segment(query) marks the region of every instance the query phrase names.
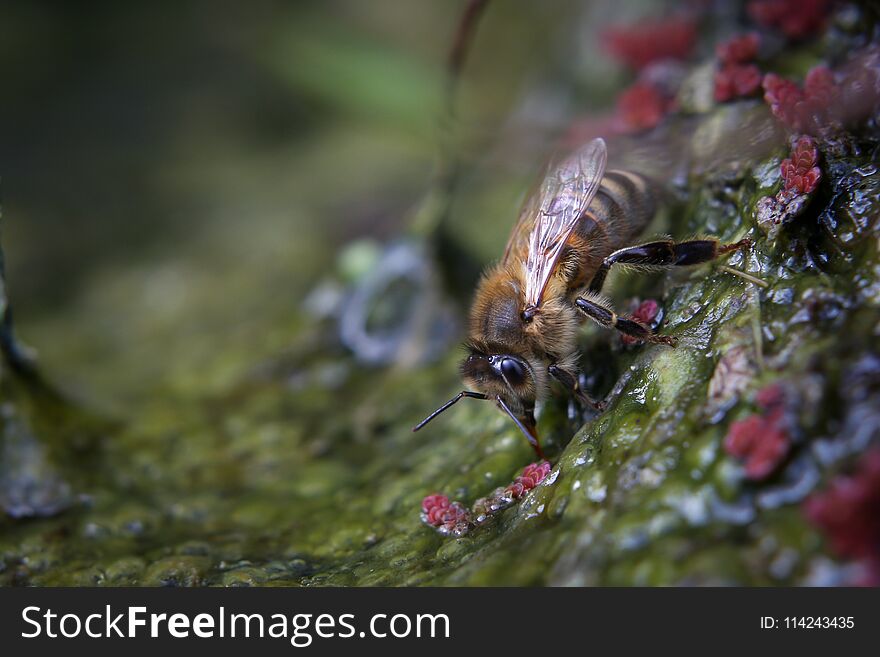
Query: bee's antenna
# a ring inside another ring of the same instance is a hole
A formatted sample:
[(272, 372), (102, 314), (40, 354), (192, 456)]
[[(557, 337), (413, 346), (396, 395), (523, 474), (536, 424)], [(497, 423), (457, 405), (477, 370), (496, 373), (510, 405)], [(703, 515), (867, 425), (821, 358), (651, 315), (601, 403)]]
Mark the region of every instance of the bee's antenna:
[(482, 400), (486, 400), (489, 398), (485, 395), (486, 394), (464, 390), (437, 409), (413, 428), (413, 432), (416, 432), (438, 415), (443, 412), (463, 398), (467, 397)]

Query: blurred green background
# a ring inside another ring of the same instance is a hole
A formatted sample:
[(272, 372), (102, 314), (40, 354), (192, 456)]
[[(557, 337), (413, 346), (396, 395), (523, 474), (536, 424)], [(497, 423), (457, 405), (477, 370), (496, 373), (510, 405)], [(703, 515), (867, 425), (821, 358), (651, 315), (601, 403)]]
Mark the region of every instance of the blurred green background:
[[(258, 357), (283, 347), (285, 324), (296, 323), (303, 294), (331, 268), (340, 246), (358, 237), (385, 239), (400, 234), (425, 191), (444, 139), (466, 162), (451, 231), (480, 263), (496, 258), (522, 194), (567, 115), (605, 104), (617, 72), (606, 59), (602, 78), (591, 78), (593, 20), (612, 4), (491, 2), (479, 29), (458, 97), (458, 123), (451, 132), (444, 129), (445, 61), (465, 2), (415, 1), (333, 2), (261, 2), (119, 3), (5, 2), (0, 9), (0, 71), (4, 91), (0, 114), (0, 149), (7, 276), (21, 334), (39, 353), (43, 365), (73, 393), (103, 404), (133, 402), (171, 380), (219, 384), (235, 376), (239, 363), (214, 357), (222, 349)], [(485, 187), (485, 178), (505, 181), (491, 197), (468, 195), (468, 189)]]

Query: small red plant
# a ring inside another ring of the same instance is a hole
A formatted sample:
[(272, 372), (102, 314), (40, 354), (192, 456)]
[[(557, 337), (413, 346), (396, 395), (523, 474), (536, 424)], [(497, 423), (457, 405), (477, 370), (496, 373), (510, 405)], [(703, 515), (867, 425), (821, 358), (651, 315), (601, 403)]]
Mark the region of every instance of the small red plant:
[(772, 420), (759, 415), (753, 415), (745, 419), (733, 422), (724, 441), (725, 450), (731, 455), (744, 460), (746, 477), (753, 480), (763, 480), (773, 473), (778, 465), (788, 452), (789, 440), (787, 433)]
[(751, 62), (755, 60), (757, 56), (760, 43), (759, 37), (757, 33), (751, 32), (730, 39), (720, 44), (716, 47), (716, 56), (722, 64), (739, 64)]
[[(769, 72), (763, 79), (764, 99), (769, 105), (772, 112), (782, 123), (795, 132), (819, 136), (838, 128), (849, 120), (861, 118), (853, 111), (860, 109), (857, 102), (856, 107), (847, 107), (845, 100), (857, 86), (861, 90), (864, 83), (857, 77), (846, 77), (839, 83), (831, 70), (824, 66), (817, 66), (810, 70), (805, 79), (803, 89), (791, 81)], [(866, 87), (865, 100), (870, 104), (872, 95), (876, 98), (877, 92)]]
[(809, 204), (810, 196), (816, 189), (823, 173), (818, 165), (818, 150), (814, 141), (811, 137), (804, 135), (795, 141), (790, 156), (781, 163), (780, 170), (783, 181), (783, 188), (773, 197), (767, 196), (759, 200), (756, 209), (756, 219), (759, 226), (773, 240), (783, 226), (801, 213)]
[(855, 473), (849, 476), (837, 476), (824, 491), (813, 495), (804, 502), (803, 510), (808, 519), (826, 534), (835, 554), (842, 558), (857, 560), (865, 566), (865, 574), (860, 584), (875, 586), (880, 585), (880, 448), (875, 448), (863, 456)]
[(755, 403), (765, 412), (781, 408), (785, 401), (786, 397), (786, 392), (784, 387), (780, 383), (775, 383), (766, 386), (757, 392), (755, 399)]
[(761, 87), (762, 76), (759, 68), (753, 62), (758, 53), (759, 39), (758, 35), (754, 33), (748, 33), (731, 39), (719, 45), (716, 50), (719, 61), (719, 69), (715, 72), (714, 83), (714, 97), (717, 102), (723, 102), (755, 95)]
[(464, 506), (457, 502), (450, 503), (448, 497), (440, 494), (434, 494), (425, 497), (422, 502), (422, 520), (427, 524), (437, 528), (443, 533), (454, 533), (461, 534), (465, 532), (470, 519), (470, 513)]
[(527, 465), (520, 475), (515, 478), (514, 482), (504, 490), (515, 499), (521, 498), (527, 492), (534, 488), (547, 477), (551, 469), (549, 462), (545, 461), (540, 461)]
[(654, 62), (666, 59), (684, 60), (691, 54), (696, 38), (696, 26), (694, 20), (688, 17), (673, 17), (671, 18), (640, 22), (632, 25), (609, 27), (602, 35), (602, 44), (611, 55), (633, 70), (640, 70)]
[(441, 525), (444, 521), (444, 517), (450, 506), (450, 502), (447, 496), (439, 494), (434, 494), (425, 497), (422, 502), (422, 510), (423, 520), (428, 524), (435, 526)]
[[(660, 311), (660, 307), (658, 302), (652, 299), (646, 299), (640, 303), (636, 310), (632, 313), (632, 317), (643, 324), (651, 326), (654, 321), (657, 317)], [(627, 346), (637, 344), (641, 341), (631, 336), (621, 334), (620, 338), (622, 343)]]
[(781, 172), (784, 184), (784, 191), (789, 192), (793, 191), (802, 194), (808, 194), (815, 190), (821, 177), (821, 171), (818, 165), (818, 151), (814, 141), (808, 136), (803, 136), (797, 140), (792, 150), (790, 157), (784, 160), (781, 165)]
[(820, 31), (825, 26), (832, 0), (751, 0), (747, 6), (748, 14), (755, 22), (764, 27), (777, 29), (790, 39), (802, 39), (813, 35)]
[(756, 395), (756, 402), (763, 412), (732, 423), (724, 440), (724, 448), (727, 453), (744, 461), (745, 473), (750, 480), (762, 480), (773, 474), (789, 452), (791, 441), (785, 404), (786, 396), (784, 388), (777, 383), (763, 389)]
[(425, 521), (429, 524), (436, 526), (442, 523), (442, 512), (449, 508), (450, 502), (447, 496), (439, 494), (433, 494), (425, 497), (422, 502), (422, 511), (425, 517)]
[(625, 133), (641, 132), (656, 127), (661, 121), (665, 115), (674, 106), (674, 101), (666, 96), (661, 90), (647, 82), (639, 81), (628, 88), (618, 97), (615, 126), (618, 131)]
[(716, 72), (714, 80), (714, 97), (717, 102), (724, 102), (735, 99), (749, 97), (755, 95), (761, 87), (762, 76), (759, 68), (754, 64), (732, 64), (724, 66)]
[(457, 502), (451, 503), (447, 496), (439, 494), (434, 494), (424, 497), (422, 504), (422, 508), (424, 520), (427, 524), (438, 527), (445, 524), (456, 522), (464, 517), (467, 513), (463, 506)]
[(762, 84), (764, 91), (764, 98), (774, 115), (787, 126), (793, 129), (800, 127), (799, 106), (804, 103), (804, 94), (797, 84), (781, 77), (774, 73), (768, 73), (763, 79)]
[(550, 463), (544, 460), (527, 465), (509, 486), (504, 488), (500, 487), (494, 490), (490, 495), (475, 502), (472, 509), (468, 510), (458, 502), (450, 502), (449, 497), (439, 494), (428, 495), (423, 499), (421, 518), (423, 522), (437, 529), (441, 534), (448, 535), (463, 536), (474, 526), (482, 523), (501, 510), (510, 506), (547, 477), (551, 469)]

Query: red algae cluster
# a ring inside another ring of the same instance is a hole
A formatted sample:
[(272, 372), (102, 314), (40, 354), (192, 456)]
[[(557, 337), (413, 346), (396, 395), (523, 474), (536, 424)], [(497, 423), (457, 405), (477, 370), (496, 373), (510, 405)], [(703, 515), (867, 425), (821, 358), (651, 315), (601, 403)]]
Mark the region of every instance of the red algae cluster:
[[(802, 86), (773, 72), (764, 75), (756, 62), (762, 37), (755, 31), (733, 37), (717, 45), (715, 53), (718, 63), (713, 82), (713, 96), (716, 102), (722, 103), (763, 94), (774, 115), (793, 133), (824, 137), (867, 118), (880, 109), (880, 50), (869, 48), (835, 72), (821, 65), (809, 72)], [(591, 132), (627, 134), (641, 133), (657, 127), (668, 113), (678, 110), (677, 94), (683, 74), (680, 62), (692, 55), (697, 37), (697, 15), (692, 13), (663, 19), (646, 20), (632, 24), (607, 28), (602, 35), (603, 47), (616, 59), (638, 74), (637, 80), (619, 94), (613, 116), (604, 121), (583, 124), (583, 129), (594, 128)], [(826, 27), (833, 2), (830, 0), (751, 0), (747, 6), (749, 16), (765, 35), (770, 31), (779, 32), (790, 41), (814, 36)], [(652, 74), (653, 68), (678, 67), (679, 77), (673, 85), (658, 82)]]
[(675, 89), (657, 79), (665, 77), (662, 70), (669, 67), (676, 68), (674, 62), (687, 59), (692, 53), (697, 38), (695, 18), (688, 16), (677, 16), (669, 18), (643, 21), (629, 25), (610, 27), (602, 33), (602, 42), (606, 50), (616, 59), (631, 69), (640, 73), (637, 80), (619, 95), (613, 120), (610, 126), (611, 131), (625, 134), (642, 132), (656, 127), (669, 112), (675, 109)]
[(656, 85), (646, 81), (638, 81), (622, 92), (618, 98), (615, 119), (613, 127), (617, 132), (630, 133), (640, 132), (654, 128), (660, 123), (666, 114), (674, 108), (674, 99), (668, 95)]
[(874, 47), (860, 53), (835, 72), (825, 66), (816, 66), (808, 72), (802, 86), (769, 72), (763, 79), (764, 97), (774, 115), (792, 132), (812, 135), (816, 137), (826, 137), (863, 122), (880, 110), (880, 52)]
[(715, 51), (720, 64), (714, 78), (714, 97), (717, 102), (723, 102), (755, 95), (761, 87), (762, 77), (761, 71), (754, 62), (758, 54), (759, 42), (759, 37), (755, 32), (735, 37), (719, 45)]
[(451, 502), (447, 496), (440, 494), (427, 495), (423, 500), (421, 518), (424, 523), (437, 529), (440, 534), (462, 536), (475, 526), (483, 523), (499, 511), (510, 506), (543, 481), (550, 474), (551, 466), (549, 462), (543, 460), (527, 465), (509, 486), (498, 488), (489, 495), (476, 501), (470, 511), (458, 502)]
[(880, 587), (880, 448), (875, 448), (863, 456), (856, 471), (851, 475), (842, 475), (833, 480), (825, 490), (814, 494), (804, 502), (803, 510), (808, 519), (825, 534), (834, 553), (841, 558), (855, 560), (865, 568), (856, 584)]
[(761, 26), (778, 30), (791, 39), (801, 39), (814, 35), (823, 29), (827, 21), (829, 11), (832, 4), (831, 0), (751, 0), (747, 6), (747, 11), (751, 19)]
[(806, 206), (812, 194), (817, 188), (822, 176), (819, 164), (819, 154), (816, 142), (805, 134), (795, 141), (789, 156), (779, 165), (784, 187), (773, 197), (764, 197), (758, 201), (756, 208), (756, 219), (759, 225), (772, 239), (783, 225), (801, 213)]
[(603, 32), (601, 40), (606, 50), (615, 58), (630, 68), (638, 71), (655, 62), (667, 59), (683, 60), (688, 58), (692, 51), (696, 40), (696, 23), (691, 17), (682, 16), (663, 19), (643, 21), (635, 24), (610, 27)]
[(439, 494), (434, 494), (424, 498), (422, 504), (422, 521), (429, 525), (437, 528), (441, 533), (460, 535), (466, 531), (470, 522), (470, 513), (458, 502), (450, 503), (449, 497)]
[(526, 466), (520, 475), (516, 477), (512, 483), (506, 487), (496, 489), (489, 495), (476, 501), (472, 509), (475, 524), (480, 524), (484, 522), (497, 512), (510, 506), (545, 479), (551, 470), (549, 462), (543, 460)]
[(757, 395), (755, 401), (761, 412), (732, 423), (724, 440), (724, 448), (727, 453), (743, 461), (746, 477), (755, 481), (763, 480), (773, 474), (788, 454), (791, 446), (790, 419), (786, 409), (787, 395), (785, 388), (780, 384), (773, 384), (761, 390)]
[(802, 89), (795, 83), (770, 72), (763, 79), (764, 97), (772, 112), (782, 123), (795, 132), (818, 135), (839, 123), (835, 105), (832, 101), (839, 90), (831, 70), (824, 66), (813, 67), (807, 75)]
[(505, 490), (513, 499), (519, 499), (527, 492), (534, 488), (547, 477), (551, 469), (549, 462), (545, 461), (541, 461), (527, 465), (521, 474), (515, 478), (514, 482), (508, 486)]
[(814, 141), (808, 136), (802, 136), (797, 141), (792, 149), (790, 157), (782, 161), (781, 170), (785, 191), (793, 191), (799, 194), (809, 194), (815, 190), (821, 177), (821, 171), (818, 165), (818, 150)]
[(754, 32), (739, 35), (721, 43), (716, 48), (716, 56), (722, 64), (726, 64), (745, 63), (754, 61), (757, 56), (760, 43), (759, 35)]
[(447, 496), (440, 494), (433, 494), (425, 497), (422, 502), (422, 511), (425, 516), (425, 522), (436, 527), (444, 521), (442, 514), (444, 510), (449, 508), (450, 502)]
[(860, 125), (880, 112), (880, 50), (873, 47), (862, 50), (834, 72), (826, 66), (816, 66), (809, 71), (801, 85), (770, 72), (763, 79), (764, 98), (776, 118), (797, 137), (789, 157), (782, 162), (781, 169), (783, 188), (773, 197), (768, 196), (759, 200), (756, 207), (756, 220), (758, 225), (772, 239), (784, 225), (800, 214), (807, 205), (822, 176), (816, 139), (821, 143), (833, 142), (847, 129)]

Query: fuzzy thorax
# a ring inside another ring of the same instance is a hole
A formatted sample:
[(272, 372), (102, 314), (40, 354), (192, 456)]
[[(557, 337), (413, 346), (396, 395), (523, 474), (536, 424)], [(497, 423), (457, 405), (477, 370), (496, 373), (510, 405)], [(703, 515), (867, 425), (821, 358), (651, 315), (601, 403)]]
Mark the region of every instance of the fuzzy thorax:
[[(462, 366), (462, 374), (467, 384), (491, 396), (502, 396), (509, 405), (522, 408), (546, 397), (549, 391), (548, 366), (554, 364), (568, 370), (573, 369), (576, 359), (576, 337), (579, 320), (577, 310), (566, 300), (564, 281), (554, 277), (550, 280), (539, 308), (530, 316), (524, 314), (523, 271), (517, 267), (496, 265), (485, 274), (477, 289), (470, 317), (470, 332), (467, 344), (469, 354)], [(492, 358), (498, 356), (509, 356), (524, 364), (530, 376), (524, 386), (512, 386), (500, 376)]]

